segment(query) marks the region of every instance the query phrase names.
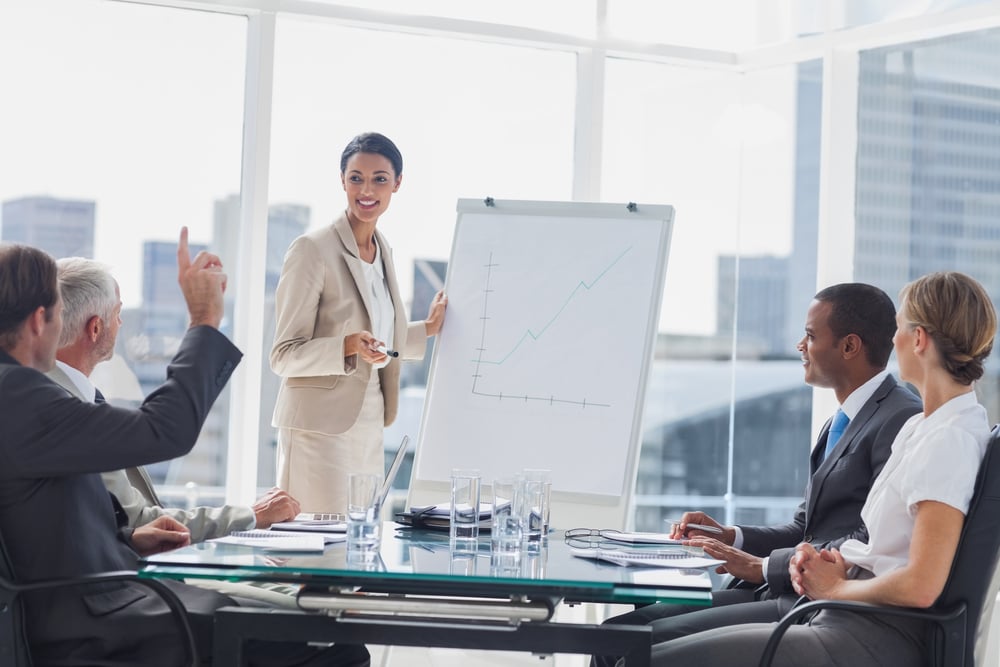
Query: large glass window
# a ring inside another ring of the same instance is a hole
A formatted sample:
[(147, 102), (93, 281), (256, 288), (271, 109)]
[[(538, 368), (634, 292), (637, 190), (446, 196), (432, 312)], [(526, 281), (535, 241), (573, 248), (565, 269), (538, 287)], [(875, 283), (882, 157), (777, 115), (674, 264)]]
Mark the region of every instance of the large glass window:
[[(575, 53), (441, 36), (420, 22), (432, 16), (501, 24), (496, 36), (524, 37), (520, 27), (604, 39), (642, 54), (644, 41), (734, 52), (820, 33), (979, 4), (979, 0), (940, 3), (814, 2), (715, 0), (697, 6), (632, 0), (485, 3), (340, 0), (340, 11), (312, 3), (318, 13), (375, 20), (381, 11), (411, 16), (403, 33), (278, 15), (272, 108), (266, 290), (270, 300), (286, 247), (297, 234), (330, 222), (344, 205), (338, 170), (340, 152), (349, 137), (364, 130), (382, 130), (401, 145), (406, 163), (404, 183), (380, 225), (392, 242), (402, 289), (418, 319), (445, 274), (458, 198), (569, 200), (574, 181), (574, 138), (603, 137), (600, 200), (673, 204), (677, 212), (653, 372), (650, 378), (638, 486), (638, 527), (659, 530), (663, 516), (697, 505), (727, 520), (764, 521), (787, 517), (787, 507), (801, 499), (810, 434), (811, 391), (803, 384), (795, 346), (816, 280), (821, 62), (743, 71), (614, 58), (607, 60), (601, 128), (578, 128)], [(10, 0), (0, 4), (0, 203), (0, 238), (37, 244), (57, 255), (90, 255), (113, 266), (126, 307), (116, 360), (94, 375), (106, 395), (133, 402), (158, 383), (186, 323), (173, 269), (173, 247), (180, 224), (189, 225), (195, 246), (210, 245), (234, 268), (238, 234), (246, 19), (238, 16), (93, 0)], [(860, 52), (854, 277), (895, 292), (908, 281), (933, 269), (966, 270), (1000, 295), (998, 251), (1000, 84), (994, 62), (1000, 31), (990, 30)], [(152, 469), (160, 482), (223, 484), (228, 398), (222, 396), (192, 456)], [(407, 366), (399, 421), (385, 434), (388, 444), (418, 431), (427, 364)], [(273, 482), (271, 414), (278, 381), (265, 366), (261, 396), (259, 484)], [(994, 420), (1000, 419), (1000, 363), (994, 361), (979, 388)], [(264, 323), (264, 356), (274, 333), (271, 319)], [(606, 7), (606, 21), (597, 34), (598, 7)], [(778, 459), (790, 466), (776, 474), (771, 464)]]
[[(795, 346), (815, 280), (815, 239), (819, 137), (819, 69), (780, 68), (747, 75), (612, 59), (608, 64), (602, 199), (674, 204), (676, 217), (660, 321), (660, 341), (647, 396), (637, 492), (636, 527), (648, 530), (662, 530), (662, 519), (694, 506), (714, 514), (721, 520), (766, 521), (775, 516), (787, 517), (787, 508), (802, 499), (809, 451), (811, 394), (804, 384)], [(773, 475), (775, 462), (785, 462), (788, 469)], [(793, 256), (802, 246), (806, 254), (800, 263)]]
[[(995, 66), (995, 55), (1000, 45), (1000, 30), (992, 30), (865, 51), (860, 56), (855, 247), (855, 279), (879, 285), (895, 298), (904, 284), (930, 271), (961, 270), (980, 280), (996, 301), (1000, 298), (1000, 189), (1000, 77)], [(1000, 363), (995, 357), (987, 364), (987, 376), (976, 386), (994, 422), (1000, 419)]]
[[(411, 319), (422, 319), (449, 257), (458, 198), (569, 200), (572, 196), (573, 123), (575, 99), (575, 55), (563, 52), (358, 29), (281, 19), (277, 33), (268, 244), (268, 321), (265, 333), (265, 360), (273, 338), (273, 292), (288, 243), (307, 229), (330, 224), (346, 205), (340, 178), (340, 153), (351, 137), (363, 131), (378, 130), (393, 139), (404, 155), (403, 182), (378, 226), (391, 242), (403, 298), (412, 299)], [(397, 423), (386, 432), (386, 443), (393, 451), (403, 433), (418, 434), (427, 363), (404, 366), (404, 390)], [(279, 382), (265, 365), (261, 403), (261, 482), (272, 479), (274, 431), (269, 426)]]
[[(0, 3), (0, 147), (1, 238), (38, 245), (55, 256), (83, 255), (109, 264), (119, 283), (125, 309), (115, 359), (97, 368), (93, 380), (113, 400), (135, 403), (165, 378), (165, 367), (188, 324), (176, 278), (175, 247), (181, 225), (188, 225), (194, 245), (213, 242), (213, 199), (239, 189), (246, 20), (235, 16), (104, 2), (69, 0), (27, 0)], [(157, 482), (223, 485), (228, 409), (226, 397), (219, 399), (191, 456), (149, 468)]]

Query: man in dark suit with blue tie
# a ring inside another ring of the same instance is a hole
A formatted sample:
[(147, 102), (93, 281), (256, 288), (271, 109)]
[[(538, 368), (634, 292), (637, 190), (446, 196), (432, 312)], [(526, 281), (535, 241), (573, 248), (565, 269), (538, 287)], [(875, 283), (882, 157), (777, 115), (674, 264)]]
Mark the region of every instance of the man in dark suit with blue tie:
[[(113, 501), (102, 483), (99, 472), (151, 463), (186, 454), (193, 447), (209, 409), (240, 360), (241, 354), (219, 330), (226, 278), (218, 258), (204, 251), (191, 260), (184, 228), (178, 250), (179, 282), (189, 309), (190, 326), (167, 370), (168, 379), (135, 410), (81, 401), (42, 374), (52, 368), (60, 335), (62, 308), (55, 261), (44, 252), (24, 245), (0, 244), (0, 423), (0, 530), (13, 573), (19, 581), (28, 582), (137, 568), (137, 554), (150, 554), (189, 543), (188, 529), (167, 515), (131, 532), (118, 523)], [(40, 591), (24, 595), (25, 624), (34, 665), (134, 665), (172, 667), (183, 663), (184, 649), (178, 629), (163, 602), (135, 583), (126, 582), (89, 587)], [(249, 651), (251, 665), (365, 665), (369, 661), (364, 647), (338, 646), (323, 650), (305, 646), (257, 642)], [(211, 655), (211, 616), (218, 607), (236, 604), (232, 598), (175, 582), (169, 583), (186, 607), (203, 658)]]
[[(712, 608), (662, 604), (651, 605), (611, 619), (607, 623), (651, 624), (653, 644), (708, 629), (744, 623), (777, 621), (796, 601), (787, 566), (797, 544), (810, 541), (818, 548), (835, 548), (848, 538), (868, 539), (860, 512), (871, 486), (889, 456), (893, 440), (904, 423), (921, 409), (921, 401), (886, 372), (896, 326), (893, 302), (881, 289), (856, 282), (828, 287), (816, 294), (807, 312), (805, 334), (797, 347), (802, 356), (806, 382), (813, 386), (833, 389), (842, 408), (823, 426), (810, 458), (811, 475), (803, 500), (790, 522), (773, 526), (724, 526), (702, 512), (686, 512), (672, 534), (706, 550), (706, 555), (726, 561), (723, 569), (736, 577), (736, 585), (713, 593)], [(695, 525), (710, 525), (722, 531), (719, 535), (696, 530)], [(614, 665), (614, 657), (595, 657), (595, 665)]]

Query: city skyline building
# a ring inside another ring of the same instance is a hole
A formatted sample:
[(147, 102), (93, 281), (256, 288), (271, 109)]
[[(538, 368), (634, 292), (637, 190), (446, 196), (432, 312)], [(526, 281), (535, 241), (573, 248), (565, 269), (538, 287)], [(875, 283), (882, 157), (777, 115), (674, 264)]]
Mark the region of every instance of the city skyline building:
[(731, 334), (738, 321), (739, 328), (737, 334), (741, 344), (740, 350), (744, 352), (754, 350), (753, 357), (780, 357), (787, 358), (797, 356), (794, 344), (787, 345), (786, 331), (782, 324), (792, 319), (788, 309), (788, 298), (791, 263), (788, 256), (764, 256), (760, 257), (721, 255), (717, 261), (718, 271), (717, 332)]
[(0, 240), (30, 245), (44, 250), (56, 258), (77, 257), (94, 258), (95, 218), (96, 206), (95, 201), (59, 198), (48, 196), (29, 196), (3, 201), (0, 221)]

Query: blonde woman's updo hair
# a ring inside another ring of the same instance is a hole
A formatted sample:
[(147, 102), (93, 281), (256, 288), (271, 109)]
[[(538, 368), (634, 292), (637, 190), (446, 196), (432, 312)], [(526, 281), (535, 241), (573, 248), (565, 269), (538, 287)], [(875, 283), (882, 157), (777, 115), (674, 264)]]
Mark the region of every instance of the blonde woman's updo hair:
[(944, 367), (959, 383), (969, 385), (983, 375), (983, 364), (991, 351), (997, 328), (997, 315), (989, 295), (978, 281), (960, 272), (939, 272), (926, 275), (905, 286), (900, 293), (900, 311), (911, 325), (922, 327), (934, 341)]

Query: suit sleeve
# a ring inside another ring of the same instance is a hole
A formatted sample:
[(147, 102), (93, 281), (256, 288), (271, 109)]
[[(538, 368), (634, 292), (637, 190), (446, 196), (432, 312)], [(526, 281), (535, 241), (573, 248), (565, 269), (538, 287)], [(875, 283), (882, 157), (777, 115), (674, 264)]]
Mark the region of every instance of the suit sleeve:
[(157, 508), (162, 512), (168, 514), (189, 528), (192, 543), (206, 540), (223, 536), (237, 530), (245, 530), (254, 526), (256, 520), (252, 508), (247, 506), (224, 505), (219, 507), (196, 507), (190, 510), (185, 510), (177, 508)]
[(332, 297), (323, 293), (326, 276), (326, 264), (315, 241), (307, 237), (299, 237), (292, 244), (286, 254), (275, 296), (276, 322), (275, 337), (269, 359), (272, 371), (282, 377), (303, 377), (352, 374), (357, 369), (358, 355), (344, 356), (344, 339), (352, 332), (346, 331), (348, 324), (346, 320), (335, 335), (315, 337), (316, 322), (323, 299)]
[(129, 527), (133, 529), (151, 522), (161, 516), (169, 516), (188, 527), (192, 542), (199, 542), (216, 537), (226, 535), (235, 530), (245, 530), (255, 525), (255, 516), (251, 507), (245, 506), (198, 507), (188, 510), (177, 508), (164, 508), (150, 502), (139, 489), (132, 486), (123, 470), (102, 473), (102, 480), (109, 491), (114, 494), (126, 514)]
[(241, 354), (225, 336), (212, 327), (200, 326), (188, 330), (168, 368), (166, 381), (150, 394), (138, 409), (125, 409), (106, 404), (90, 404), (71, 396), (60, 386), (34, 369), (23, 367), (12, 368), (0, 377), (0, 393), (6, 402), (6, 409), (25, 418), (17, 422), (18, 432), (0, 452), (0, 468), (5, 475), (33, 479), (102, 472), (161, 461), (184, 455), (194, 446), (207, 414), (241, 358)]
[(741, 526), (744, 538), (742, 549), (748, 553), (761, 557), (770, 555), (773, 550), (783, 546), (799, 544), (804, 533), (806, 508), (806, 503), (804, 499), (797, 508), (792, 521), (788, 523), (771, 526)]
[[(901, 409), (896, 409), (889, 418), (883, 421), (871, 437), (872, 443), (868, 450), (871, 473), (868, 482), (869, 489), (883, 468), (891, 453), (892, 443), (905, 422), (920, 409), (916, 405)], [(789, 565), (797, 543), (774, 549), (769, 555), (768, 568), (766, 576), (771, 592), (778, 594), (793, 592), (789, 570)], [(813, 545), (818, 549), (830, 549), (837, 548), (849, 539), (856, 539), (866, 543), (868, 539), (867, 528), (859, 517), (856, 527), (847, 534), (825, 541), (814, 541)], [(800, 541), (803, 533), (799, 532)]]
[(102, 481), (109, 492), (115, 495), (127, 516), (128, 524), (133, 529), (139, 526), (144, 525), (164, 514), (162, 509), (151, 503), (130, 482), (124, 469), (101, 473)]

